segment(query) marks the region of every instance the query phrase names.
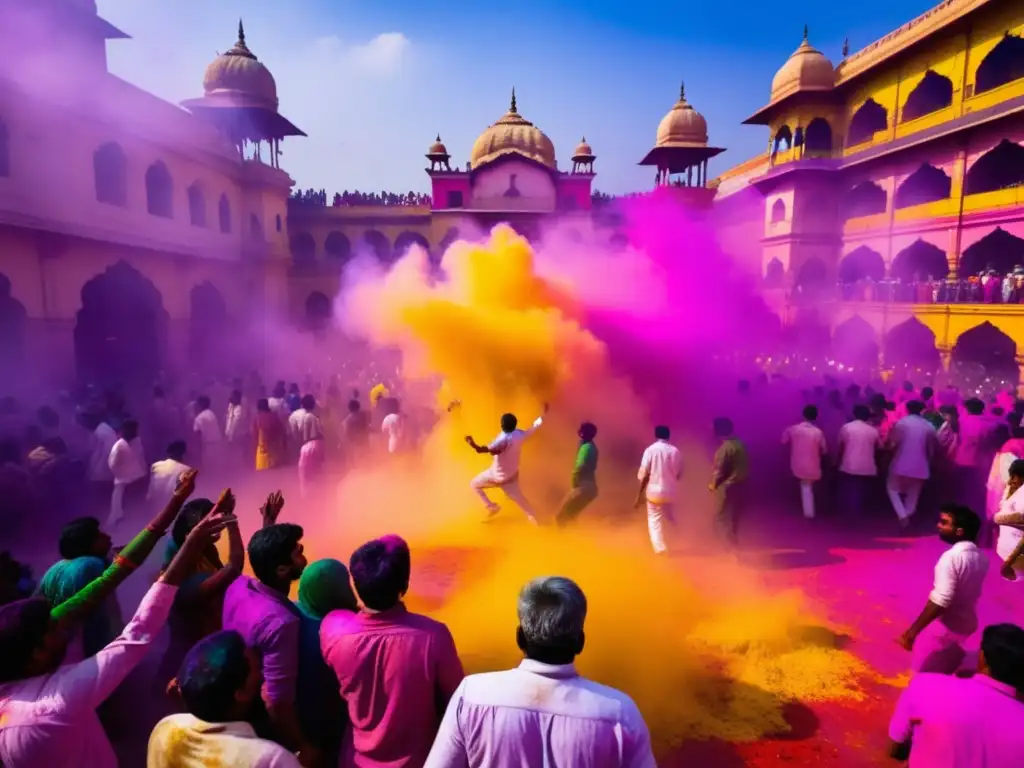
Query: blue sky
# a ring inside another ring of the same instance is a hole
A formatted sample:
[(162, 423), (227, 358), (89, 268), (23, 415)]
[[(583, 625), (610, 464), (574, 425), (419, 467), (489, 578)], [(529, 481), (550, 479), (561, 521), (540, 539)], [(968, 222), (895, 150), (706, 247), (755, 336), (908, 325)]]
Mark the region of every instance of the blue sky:
[(755, 155), (768, 143), (766, 129), (740, 123), (767, 100), (772, 76), (798, 45), (806, 22), (812, 43), (837, 63), (845, 37), (855, 51), (936, 4), (928, 0), (862, 0), (854, 5), (793, 0), (784, 7), (742, 0), (714, 3), (521, 1), (510, 3), (319, 0), (98, 0), (100, 13), (135, 39), (110, 42), (110, 68), (114, 73), (174, 102), (201, 94), (202, 71), (215, 54), (232, 46), (239, 16), (244, 18), (249, 46), (276, 76), (282, 112), (310, 135), (285, 142), (282, 164), (302, 188), (428, 191), (424, 152), (438, 131), (458, 164), (466, 163), (474, 138), (507, 109), (511, 87), (516, 87), (520, 112), (551, 136), (563, 169), (582, 134), (598, 154), (596, 189), (619, 194), (651, 187), (652, 172), (636, 165), (653, 143), (657, 124), (677, 98), (680, 80), (685, 80), (688, 100), (708, 119), (711, 142), (728, 150), (713, 162), (713, 174)]

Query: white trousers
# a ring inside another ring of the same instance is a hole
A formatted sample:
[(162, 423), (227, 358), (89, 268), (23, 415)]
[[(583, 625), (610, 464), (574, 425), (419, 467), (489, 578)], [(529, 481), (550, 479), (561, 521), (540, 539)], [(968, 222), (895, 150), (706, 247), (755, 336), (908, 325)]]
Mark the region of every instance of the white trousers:
[(804, 517), (808, 519), (814, 519), (815, 515), (814, 485), (815, 481), (809, 480), (799, 480), (800, 488), (802, 509)]
[(647, 500), (647, 508), (648, 530), (652, 548), (656, 554), (661, 554), (667, 551), (667, 547), (664, 537), (664, 522), (674, 523), (673, 504), (664, 503)]
[(506, 497), (515, 504), (530, 518), (535, 518), (534, 509), (523, 493), (516, 477), (510, 480), (500, 481), (495, 478), (491, 469), (487, 469), (474, 478), (470, 485), (490, 511), (494, 511), (499, 507), (486, 493), (486, 489), (500, 488)]
[[(894, 510), (901, 521), (909, 520), (915, 514), (925, 480), (890, 474), (887, 479), (887, 494)], [(905, 500), (901, 497), (905, 496)]]
[(127, 486), (126, 484), (115, 484), (113, 488), (110, 513), (106, 524), (110, 527), (115, 527), (125, 516), (123, 505), (125, 493)]

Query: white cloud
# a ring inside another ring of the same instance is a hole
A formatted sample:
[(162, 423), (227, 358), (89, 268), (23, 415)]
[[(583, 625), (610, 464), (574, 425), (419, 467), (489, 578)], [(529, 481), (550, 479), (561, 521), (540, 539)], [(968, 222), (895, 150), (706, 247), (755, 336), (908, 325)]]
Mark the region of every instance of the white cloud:
[(378, 35), (366, 44), (354, 46), (349, 50), (349, 58), (351, 62), (361, 69), (368, 72), (387, 75), (394, 74), (400, 70), (410, 43), (407, 37), (399, 32), (386, 32)]

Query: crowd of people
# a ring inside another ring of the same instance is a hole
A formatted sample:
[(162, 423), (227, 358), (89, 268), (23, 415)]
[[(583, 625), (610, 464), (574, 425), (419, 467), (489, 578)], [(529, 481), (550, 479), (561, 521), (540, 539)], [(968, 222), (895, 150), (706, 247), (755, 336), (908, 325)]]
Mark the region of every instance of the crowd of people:
[[(517, 645), (525, 658), (516, 669), (467, 676), (446, 625), (404, 607), (412, 568), (409, 547), (397, 534), (369, 541), (342, 560), (306, 561), (302, 527), (289, 519), (283, 496), (272, 492), (261, 507), (261, 525), (244, 540), (230, 489), (213, 498), (194, 498), (196, 476), (295, 467), (301, 495), (354, 453), (411, 451), (443, 414), (407, 414), (390, 388), (378, 383), (364, 397), (335, 381), (264, 385), (255, 378), (225, 382), (175, 398), (159, 387), (131, 408), (115, 393), (89, 393), (74, 404), (28, 411), (9, 398), (0, 403), (4, 524), (35, 515), (66, 520), (54, 549), (59, 558), (37, 581), (9, 552), (0, 564), (0, 764), (7, 768), (47, 765), (115, 766), (110, 719), (102, 706), (166, 631), (169, 637), (155, 681), (165, 700), (148, 742), (150, 768), (334, 766), (654, 766), (651, 738), (640, 711), (626, 694), (578, 676), (573, 660), (585, 649), (586, 596), (572, 580), (551, 576), (526, 583), (518, 599)], [(889, 505), (901, 531), (937, 520), (937, 535), (950, 546), (936, 564), (934, 588), (898, 643), (908, 651), (913, 678), (899, 700), (890, 728), (894, 755), (910, 753), (912, 764), (963, 767), (1015, 764), (1024, 740), (1024, 629), (1007, 624), (984, 627), (975, 664), (966, 645), (979, 628), (977, 609), (991, 557), (1009, 589), (1024, 579), (1024, 402), (1005, 390), (981, 398), (945, 388), (806, 381), (764, 374), (740, 383), (708, 430), (714, 439), (708, 489), (723, 550), (739, 551), (753, 505), (779, 496), (814, 521), (827, 509), (860, 525), (868, 511)], [(679, 547), (677, 518), (685, 513), (684, 456), (665, 424), (637, 459), (636, 507), (645, 507), (652, 550), (662, 557)], [(490, 517), (499, 511), (488, 490), (499, 490), (534, 523), (544, 520), (519, 488), (522, 444), (546, 422), (543, 415), (523, 430), (513, 414), (503, 415), (497, 437), (484, 445), (467, 436), (469, 449), (488, 456), (492, 465), (471, 482)], [(600, 425), (581, 423), (569, 488), (553, 520), (571, 526), (598, 497)], [(126, 623), (116, 588), (163, 542), (160, 575)], [(126, 547), (113, 551), (110, 532), (142, 516), (152, 517)], [(920, 726), (944, 700), (942, 732)], [(1000, 729), (981, 727), (997, 711)]]
[[(351, 191), (346, 190), (334, 194), (330, 203), (332, 207), (381, 206), (406, 206), (429, 207), (432, 203), (432, 197), (428, 194), (410, 191), (405, 193), (396, 193), (387, 191), (373, 192), (361, 192), (357, 190)], [(326, 207), (328, 203), (328, 196), (325, 190), (306, 189), (293, 192), (290, 199), (292, 203), (299, 205)]]
[(910, 280), (892, 276), (878, 281), (868, 278), (840, 283), (839, 290), (842, 300), (864, 302), (890, 302), (932, 304), (959, 303), (980, 304), (1018, 304), (1024, 301), (1024, 266), (1017, 265), (1011, 272), (1000, 274), (991, 267), (967, 278), (951, 277), (937, 279), (931, 276), (914, 275)]

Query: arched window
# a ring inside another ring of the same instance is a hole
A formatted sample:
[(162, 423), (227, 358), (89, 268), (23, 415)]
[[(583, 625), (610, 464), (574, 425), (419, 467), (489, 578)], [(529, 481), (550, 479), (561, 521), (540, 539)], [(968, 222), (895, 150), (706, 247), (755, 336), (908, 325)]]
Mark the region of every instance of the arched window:
[(1020, 36), (1006, 33), (1001, 41), (987, 54), (979, 65), (975, 77), (975, 93), (982, 93), (1018, 79), (1024, 77), (1024, 39)]
[(925, 163), (906, 178), (897, 188), (894, 199), (894, 205), (896, 209), (900, 209), (949, 198), (951, 193), (951, 179), (944, 171), (929, 164)]
[(221, 233), (230, 233), (232, 228), (231, 217), (231, 211), (230, 204), (225, 194), (222, 194), (219, 200), (218, 207), (219, 228)]
[(429, 256), (430, 248), (429, 241), (422, 234), (407, 230), (400, 233), (396, 238), (394, 244), (394, 254), (395, 258), (399, 258), (405, 254), (412, 245), (419, 245)]
[(1016, 266), (1024, 264), (1024, 240), (998, 227), (963, 251), (958, 264), (958, 274), (965, 278), (977, 275), (984, 270), (993, 269), (1000, 274), (1005, 274), (1014, 270)]
[(910, 93), (903, 106), (901, 117), (901, 122), (907, 122), (942, 109), (952, 104), (953, 90), (953, 82), (948, 78), (940, 75), (932, 70), (928, 70), (922, 79)]
[(786, 218), (786, 206), (782, 199), (776, 199), (772, 205), (770, 215), (770, 220), (772, 224), (784, 221)]
[(94, 151), (93, 161), (95, 194), (97, 202), (123, 207), (127, 206), (127, 158), (118, 143), (110, 142), (102, 145)]
[(785, 276), (785, 269), (783, 263), (777, 258), (772, 258), (767, 264), (764, 277), (766, 286), (771, 287), (778, 287), (782, 286)]
[(809, 154), (831, 154), (833, 139), (831, 126), (825, 118), (815, 117), (808, 125), (805, 134), (805, 152)]
[(191, 226), (202, 227), (206, 227), (207, 224), (205, 202), (205, 196), (199, 183), (195, 181), (188, 189), (188, 199), (190, 220)]
[(362, 239), (365, 247), (382, 263), (388, 263), (391, 259), (391, 246), (386, 235), (377, 230), (367, 230), (364, 234)]
[(171, 176), (165, 164), (161, 161), (156, 161), (146, 170), (145, 181), (147, 200), (147, 210), (152, 215), (170, 219), (173, 214), (173, 185)]
[(887, 110), (875, 101), (870, 98), (857, 109), (852, 118), (848, 129), (846, 146), (851, 147), (871, 140), (875, 134), (886, 129), (887, 125)]
[(324, 248), (326, 255), (336, 260), (344, 262), (350, 258), (351, 254), (351, 244), (349, 238), (343, 233), (337, 230), (329, 232), (324, 243)]
[(264, 235), (262, 225), (258, 217), (254, 213), (250, 215), (250, 224), (249, 228), (250, 232), (250, 237), (255, 240), (262, 240)]
[(949, 271), (946, 253), (940, 248), (919, 238), (898, 253), (893, 260), (890, 270), (892, 276), (905, 281), (911, 281), (925, 279), (938, 279), (945, 278)]
[(886, 212), (887, 194), (880, 186), (870, 181), (865, 181), (852, 188), (844, 199), (843, 204), (844, 219), (847, 219), (880, 214)]
[(789, 150), (792, 146), (793, 142), (792, 132), (788, 125), (783, 125), (776, 134), (773, 143), (773, 154)]
[(971, 166), (966, 175), (965, 192), (968, 195), (1007, 189), (1024, 185), (1024, 147), (1004, 138), (999, 144), (983, 155)]
[(839, 282), (846, 284), (852, 284), (864, 280), (881, 281), (885, 275), (885, 266), (883, 258), (878, 252), (862, 244), (845, 256), (839, 263)]
[(7, 124), (0, 118), (0, 178), (7, 177), (10, 175), (10, 135)]

